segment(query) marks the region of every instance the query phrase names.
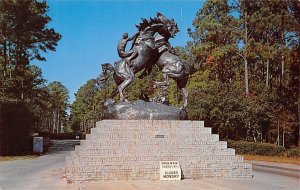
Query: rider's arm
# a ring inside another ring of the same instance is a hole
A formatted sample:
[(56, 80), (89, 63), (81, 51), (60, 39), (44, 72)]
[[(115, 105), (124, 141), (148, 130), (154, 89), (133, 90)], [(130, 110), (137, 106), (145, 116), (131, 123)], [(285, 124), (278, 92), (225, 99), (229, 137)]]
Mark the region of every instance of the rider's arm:
[(128, 38), (128, 41), (130, 41), (134, 39), (139, 33), (138, 31), (137, 33), (132, 36)]

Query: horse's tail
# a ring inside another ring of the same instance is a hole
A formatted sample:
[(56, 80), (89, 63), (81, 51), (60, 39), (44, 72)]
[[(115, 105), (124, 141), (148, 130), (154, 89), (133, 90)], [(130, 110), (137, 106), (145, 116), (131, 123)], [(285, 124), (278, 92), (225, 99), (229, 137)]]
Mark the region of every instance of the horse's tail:
[(105, 64), (101, 64), (102, 68), (102, 72), (103, 76), (98, 79), (100, 83), (105, 83), (108, 79), (110, 75), (110, 73), (111, 73), (115, 72), (115, 68), (109, 63), (103, 63)]

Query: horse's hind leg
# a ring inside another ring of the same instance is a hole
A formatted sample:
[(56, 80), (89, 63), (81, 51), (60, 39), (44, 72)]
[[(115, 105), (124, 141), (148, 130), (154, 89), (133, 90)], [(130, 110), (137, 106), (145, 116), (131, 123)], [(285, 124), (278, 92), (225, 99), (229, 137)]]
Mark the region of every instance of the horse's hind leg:
[(126, 87), (132, 83), (134, 79), (134, 75), (131, 76), (126, 79), (118, 86), (118, 90), (120, 95), (120, 100), (123, 101), (127, 101), (124, 96), (123, 92)]
[(120, 101), (127, 101), (124, 96), (124, 89), (133, 82), (134, 78), (134, 73), (132, 69), (127, 65), (125, 60), (123, 58), (116, 66), (116, 71), (114, 77), (115, 81), (117, 85), (117, 91), (119, 92), (120, 96)]
[(188, 104), (188, 97), (189, 93), (188, 92), (185, 88), (181, 88), (180, 91), (182, 92), (184, 99), (183, 107), (180, 109), (186, 109), (186, 108)]
[(118, 88), (115, 88), (112, 92), (110, 97), (111, 99), (115, 97), (119, 91), (118, 92)]
[(163, 81), (161, 82), (154, 82), (159, 86), (169, 86), (169, 78), (168, 73), (163, 70), (162, 69), (163, 75)]
[(189, 92), (185, 89), (186, 83), (187, 85), (188, 77), (186, 76), (181, 79), (177, 79), (177, 85), (179, 89), (183, 95), (183, 107), (182, 105), (181, 109), (186, 109), (186, 108), (188, 104), (188, 98)]

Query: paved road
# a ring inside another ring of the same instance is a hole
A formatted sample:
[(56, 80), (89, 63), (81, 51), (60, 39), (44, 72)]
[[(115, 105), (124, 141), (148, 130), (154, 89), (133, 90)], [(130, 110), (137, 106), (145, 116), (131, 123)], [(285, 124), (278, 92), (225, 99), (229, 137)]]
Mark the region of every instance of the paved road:
[(170, 189), (186, 190), (201, 189), (209, 190), (210, 189), (226, 190), (233, 189), (249, 190), (255, 189), (268, 190), (279, 189), (296, 190), (300, 189), (300, 166), (298, 165), (271, 163), (255, 161), (253, 164), (254, 177), (250, 179), (216, 179), (194, 180), (184, 180), (176, 182), (156, 181), (110, 181), (94, 183), (67, 184), (64, 175), (65, 156), (69, 153), (69, 151), (74, 149), (74, 145), (79, 143), (77, 141), (53, 141), (53, 145), (50, 149), (48, 154), (31, 160), (23, 160), (0, 162), (0, 190), (67, 190), (71, 189), (78, 190), (121, 189), (161, 190)]
[[(10, 161), (0, 162), (0, 190), (31, 190), (36, 189), (42, 182), (46, 182), (54, 176), (61, 180), (65, 163), (65, 158), (68, 153), (73, 150), (75, 145), (80, 143), (79, 141), (73, 140), (61, 141), (57, 140), (52, 142), (53, 146), (49, 148), (49, 152), (47, 154), (34, 159), (22, 160)], [(57, 184), (54, 180), (52, 184), (46, 184), (49, 185), (53, 188), (48, 188), (54, 190)], [(42, 190), (46, 188), (41, 188)]]

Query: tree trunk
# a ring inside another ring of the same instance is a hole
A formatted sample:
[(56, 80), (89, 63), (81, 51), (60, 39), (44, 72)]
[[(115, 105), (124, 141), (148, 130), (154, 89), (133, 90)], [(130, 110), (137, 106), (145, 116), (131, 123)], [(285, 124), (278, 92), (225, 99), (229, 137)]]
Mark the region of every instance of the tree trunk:
[(54, 110), (53, 112), (53, 119), (52, 117), (53, 121), (53, 124), (52, 133), (55, 133), (56, 125), (56, 114)]
[(281, 72), (279, 80), (280, 80), (279, 82), (280, 88), (283, 84), (283, 80), (284, 70), (284, 57), (282, 54), (281, 59)]
[[(300, 117), (300, 97), (298, 94), (298, 119), (299, 121)], [(300, 145), (300, 122), (298, 121), (298, 126), (299, 132), (298, 131), (299, 135), (298, 142), (298, 148)], [(300, 46), (298, 46), (297, 50), (298, 48), (298, 55), (299, 57), (300, 47)], [(300, 64), (298, 64), (298, 70), (300, 74)], [(298, 84), (299, 90), (300, 88), (300, 79)]]
[(21, 100), (24, 100), (24, 81), (22, 78), (21, 83)]
[[(281, 61), (281, 68), (280, 83), (280, 87), (283, 83), (283, 81), (284, 69), (285, 65), (284, 60), (284, 55), (282, 52)], [(282, 46), (284, 46), (284, 32), (281, 33), (282, 42)], [(282, 22), (284, 22), (284, 19), (282, 19)]]
[(283, 129), (283, 137), (282, 144), (285, 149), (285, 131)]
[(12, 79), (12, 75), (11, 60), (11, 56), (12, 58), (11, 53), (11, 44), (9, 41), (8, 44), (9, 42), (8, 47), (8, 59), (7, 57), (8, 62), (11, 62), (7, 65), (9, 65), (8, 69), (9, 68), (8, 74), (9, 72), (9, 79)]
[(248, 62), (246, 58), (244, 60), (245, 77), (245, 92), (247, 96), (249, 93), (249, 82), (248, 67)]
[(253, 130), (253, 136), (254, 142), (257, 142), (257, 140), (255, 132)]
[(6, 76), (6, 68), (7, 70), (6, 65), (8, 64), (7, 55), (7, 44), (4, 38), (3, 45), (3, 53), (4, 57), (3, 72), (3, 77), (5, 80)]
[(86, 130), (86, 123), (84, 119), (83, 124), (83, 132), (87, 131)]
[(284, 71), (285, 64), (284, 61), (284, 55), (282, 55), (281, 68), (281, 76), (283, 79)]
[(279, 124), (279, 120), (277, 123), (277, 144), (279, 147), (280, 143), (280, 137)]
[(49, 133), (51, 130), (51, 121), (52, 120), (48, 119), (48, 127)]
[(248, 66), (248, 62), (246, 54), (247, 52), (247, 48), (248, 36), (247, 19), (247, 12), (245, 12), (245, 32), (244, 36), (245, 40), (244, 55), (244, 68), (245, 72), (244, 76), (245, 84), (245, 92), (247, 96), (249, 93), (249, 81)]
[(57, 129), (57, 133), (60, 133), (61, 131), (61, 126), (60, 119), (59, 108), (57, 111), (57, 123), (58, 121)]
[(266, 86), (268, 89), (269, 85), (269, 60), (267, 60), (266, 63), (266, 68), (267, 66), (266, 71)]

